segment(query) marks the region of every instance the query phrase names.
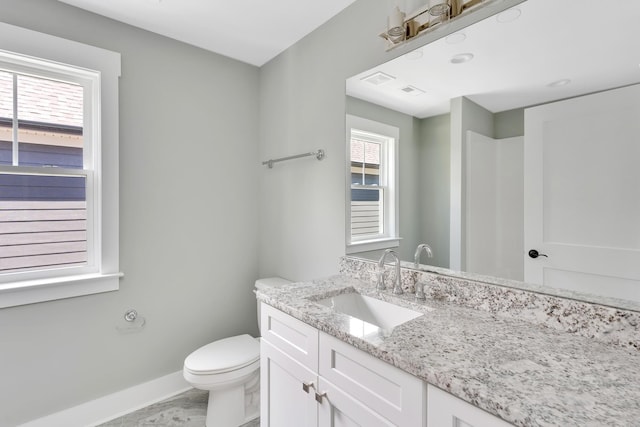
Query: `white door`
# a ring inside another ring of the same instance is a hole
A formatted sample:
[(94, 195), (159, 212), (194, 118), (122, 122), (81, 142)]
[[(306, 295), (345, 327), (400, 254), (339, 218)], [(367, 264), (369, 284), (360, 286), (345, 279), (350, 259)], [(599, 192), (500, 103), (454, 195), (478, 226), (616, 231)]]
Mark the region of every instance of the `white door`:
[[(525, 281), (600, 295), (640, 301), (640, 85), (585, 96), (527, 109), (525, 115)], [(537, 250), (541, 255), (536, 258), (529, 256), (529, 250)]]
[[(261, 343), (261, 396), (261, 427), (317, 427), (318, 415), (314, 387), (317, 383), (317, 375), (280, 351), (263, 339)], [(313, 386), (303, 387), (304, 383), (309, 384), (313, 381)]]

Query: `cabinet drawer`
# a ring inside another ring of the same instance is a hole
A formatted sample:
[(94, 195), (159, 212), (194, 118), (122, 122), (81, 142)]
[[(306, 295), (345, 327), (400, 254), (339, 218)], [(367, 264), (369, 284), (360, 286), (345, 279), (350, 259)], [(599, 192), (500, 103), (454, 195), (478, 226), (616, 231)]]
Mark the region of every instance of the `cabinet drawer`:
[(426, 384), (421, 380), (391, 365), (381, 361), (350, 345), (324, 333), (320, 333), (319, 375), (325, 378), (351, 396), (357, 396), (358, 400), (395, 425), (400, 426), (423, 426), (426, 420)]
[(427, 426), (432, 427), (444, 426), (465, 427), (510, 427), (512, 425), (503, 420), (448, 393), (439, 389), (436, 386), (428, 385), (428, 421)]
[(318, 363), (318, 330), (264, 303), (261, 303), (261, 338), (267, 341), (292, 358), (313, 371), (317, 371)]

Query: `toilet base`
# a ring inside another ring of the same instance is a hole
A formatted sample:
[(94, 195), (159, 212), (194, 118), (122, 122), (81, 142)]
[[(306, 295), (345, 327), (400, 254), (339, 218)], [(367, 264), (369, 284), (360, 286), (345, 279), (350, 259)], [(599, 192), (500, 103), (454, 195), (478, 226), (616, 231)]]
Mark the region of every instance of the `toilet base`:
[(210, 390), (209, 395), (205, 427), (238, 427), (258, 417), (260, 412), (259, 407), (259, 375), (257, 375), (248, 382), (233, 387), (222, 390)]

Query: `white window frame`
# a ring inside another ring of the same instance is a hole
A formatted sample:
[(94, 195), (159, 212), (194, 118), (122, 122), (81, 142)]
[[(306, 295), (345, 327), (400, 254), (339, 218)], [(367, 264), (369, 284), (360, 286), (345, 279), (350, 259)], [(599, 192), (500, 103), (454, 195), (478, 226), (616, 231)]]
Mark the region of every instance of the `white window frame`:
[[(351, 254), (368, 251), (398, 247), (401, 239), (399, 235), (399, 221), (398, 166), (399, 128), (371, 120), (347, 114), (346, 119), (346, 195), (345, 201), (346, 222), (346, 253)], [(381, 155), (381, 174), (385, 174), (385, 188), (383, 200), (383, 227), (384, 233), (374, 237), (362, 238), (352, 238), (351, 225), (351, 143), (352, 131), (373, 135), (373, 139), (386, 140)]]
[[(76, 82), (83, 86), (85, 109), (83, 124), (84, 138), (91, 138), (91, 143), (85, 143), (83, 151), (85, 169), (79, 173), (86, 176), (88, 262), (83, 266), (0, 274), (0, 308), (119, 290), (119, 278), (123, 275), (119, 270), (118, 117), (118, 80), (120, 76), (120, 54), (91, 46), (6, 24), (0, 22), (0, 65), (13, 71)], [(43, 173), (42, 169), (36, 167), (2, 166), (1, 171), (13, 173)], [(61, 168), (48, 169), (45, 174), (78, 174), (78, 170), (65, 170)]]

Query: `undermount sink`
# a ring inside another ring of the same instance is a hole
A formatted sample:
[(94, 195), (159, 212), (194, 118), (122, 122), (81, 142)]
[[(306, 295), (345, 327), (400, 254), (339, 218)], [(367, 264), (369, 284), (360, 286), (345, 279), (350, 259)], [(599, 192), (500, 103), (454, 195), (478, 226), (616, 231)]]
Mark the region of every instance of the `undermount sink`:
[(322, 299), (316, 302), (322, 305), (329, 307), (336, 311), (376, 326), (385, 330), (389, 330), (399, 325), (423, 315), (423, 313), (409, 309), (381, 300), (359, 294), (355, 292), (350, 292)]

